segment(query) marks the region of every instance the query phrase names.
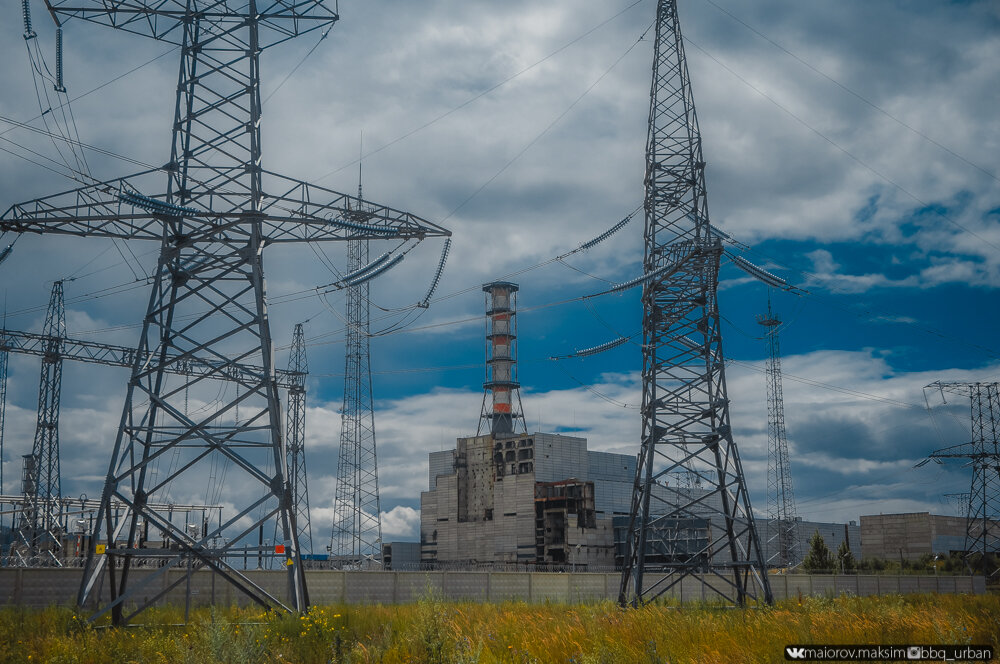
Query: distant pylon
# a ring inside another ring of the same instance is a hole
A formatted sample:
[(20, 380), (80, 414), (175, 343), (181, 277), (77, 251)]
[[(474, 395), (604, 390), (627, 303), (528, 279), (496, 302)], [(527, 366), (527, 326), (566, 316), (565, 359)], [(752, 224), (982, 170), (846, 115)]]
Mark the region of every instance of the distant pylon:
[[(381, 560), (381, 526), (376, 441), (370, 361), (370, 282), (366, 281), (346, 288), (347, 312), (347, 334), (345, 352), (345, 375), (341, 430), (331, 549), (334, 559), (342, 565), (352, 566)], [(348, 256), (347, 275), (360, 270), (369, 263), (369, 240), (348, 240)], [(370, 214), (359, 207), (348, 220), (365, 225)], [(359, 173), (359, 200), (361, 200), (361, 186)]]
[(59, 421), (62, 363), (62, 340), (66, 335), (63, 281), (56, 281), (53, 285), (47, 310), (43, 333), (50, 338), (42, 359), (35, 435), (31, 455), (24, 457), (25, 491), (17, 537), (17, 561), (32, 565), (60, 565), (58, 551), (61, 547), (59, 512), (61, 489), (59, 437)]
[[(756, 601), (771, 603), (773, 599), (740, 458), (731, 428), (717, 298), (721, 243), (709, 220), (705, 182), (705, 164), (675, 0), (658, 0), (646, 156), (645, 185), (644, 272), (648, 276), (643, 289), (642, 433), (627, 534), (619, 603), (634, 606), (659, 597), (689, 579), (737, 606)], [(670, 482), (674, 473), (688, 471), (702, 484), (690, 489)], [(680, 533), (698, 533), (683, 548), (676, 545)]]
[(765, 337), (768, 354), (766, 369), (768, 424), (767, 508), (768, 518), (767, 541), (768, 565), (772, 567), (787, 567), (795, 564), (801, 559), (798, 543), (795, 502), (789, 464), (789, 457), (784, 417), (779, 336), (779, 332), (782, 321), (772, 311), (769, 297), (767, 315), (757, 316), (757, 322), (766, 329)]
[(484, 395), (477, 436), (485, 430), (495, 435), (503, 435), (527, 431), (520, 394), (517, 370), (517, 299), (518, 285), (510, 282), (494, 282), (483, 285), (483, 290), (486, 294), (486, 380), (484, 384)]
[(304, 553), (312, 553), (312, 540), (307, 480), (305, 450), (306, 392), (304, 376), (309, 373), (305, 345), (303, 323), (297, 323), (294, 329), (288, 364), (288, 372), (303, 375), (303, 380), (288, 389), (287, 440), (287, 462), (296, 512), (296, 521), (300, 550)]
[(942, 459), (967, 459), (973, 472), (967, 507), (965, 549), (967, 566), (971, 569), (979, 569), (989, 576), (995, 578), (1000, 575), (1000, 520), (1000, 383), (978, 383), (936, 382), (926, 386), (936, 390), (967, 396), (971, 403), (972, 441), (937, 450), (928, 456), (940, 463)]
[(0, 333), (0, 495), (3, 495), (3, 470), (4, 448), (4, 438), (6, 407), (8, 368), (9, 353), (7, 347), (5, 338)]

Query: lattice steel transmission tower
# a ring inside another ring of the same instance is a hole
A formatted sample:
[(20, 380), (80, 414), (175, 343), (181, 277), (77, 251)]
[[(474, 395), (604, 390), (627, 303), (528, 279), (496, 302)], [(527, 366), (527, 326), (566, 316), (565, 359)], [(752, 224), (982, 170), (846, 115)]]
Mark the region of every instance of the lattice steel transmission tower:
[(784, 416), (780, 353), (779, 331), (782, 321), (773, 313), (769, 297), (767, 315), (757, 316), (757, 322), (766, 329), (765, 337), (768, 354), (766, 369), (768, 422), (767, 511), (768, 515), (767, 548), (769, 554), (768, 565), (774, 567), (787, 567), (795, 564), (801, 560), (798, 542), (795, 502), (790, 467)]
[(9, 354), (6, 337), (0, 332), (0, 495), (3, 495), (3, 472), (5, 423), (6, 411), (7, 389)]
[(287, 459), (294, 503), (300, 551), (311, 554), (313, 549), (306, 466), (305, 449), (306, 397), (305, 377), (308, 373), (308, 364), (306, 352), (303, 323), (297, 323), (294, 328), (287, 370), (289, 375), (303, 376), (301, 382), (291, 386), (288, 391), (287, 438)]
[(517, 370), (517, 299), (518, 285), (510, 282), (494, 282), (483, 285), (483, 290), (486, 295), (486, 380), (484, 384), (484, 396), (477, 436), (485, 429), (494, 435), (507, 435), (527, 431), (520, 394)]
[[(115, 624), (123, 623), (184, 582), (184, 575), (168, 576), (172, 569), (207, 567), (262, 607), (304, 611), (308, 604), (276, 381), (262, 258), (263, 247), (279, 243), (377, 238), (416, 239), (448, 232), (416, 216), (264, 170), (261, 149), (260, 55), (270, 47), (333, 24), (339, 16), (320, 1), (269, 0), (232, 3), (203, 0), (48, 0), (49, 11), (58, 22), (76, 18), (178, 45), (181, 56), (169, 161), (162, 167), (12, 206), (0, 219), (0, 231), (64, 234), (158, 242), (161, 249), (96, 524), (95, 546), (89, 551), (77, 603), (99, 603), (97, 617), (109, 611)], [(168, 489), (193, 491), (210, 479), (235, 507), (217, 524), (207, 524), (196, 532), (174, 525), (155, 507)], [(269, 591), (235, 567), (248, 553), (278, 557), (287, 571), (285, 592)], [(170, 369), (196, 354), (219, 362), (206, 373), (190, 376)], [(254, 536), (265, 523), (278, 518), (282, 541), (264, 551)], [(188, 390), (208, 396), (205, 410), (186, 414), (183, 402)], [(133, 559), (156, 559), (158, 566), (133, 577)], [(158, 547), (142, 539), (149, 526), (163, 533), (164, 543)], [(219, 381), (227, 375), (239, 375), (237, 390), (221, 390)], [(363, 205), (367, 212), (364, 224), (349, 216)], [(103, 603), (98, 589), (103, 579), (111, 596)]]
[(970, 492), (968, 496), (965, 546), (967, 566), (971, 569), (979, 568), (992, 578), (1000, 577), (1000, 383), (934, 382), (926, 389), (937, 389), (943, 394), (947, 392), (969, 397), (971, 405), (971, 441), (935, 451), (928, 457), (939, 462), (945, 459), (966, 459), (973, 470)]
[[(348, 567), (374, 563), (381, 560), (382, 537), (377, 455), (370, 358), (370, 282), (365, 280), (360, 283), (349, 285), (346, 290), (346, 331), (344, 396), (341, 414), (341, 430), (331, 549), (337, 565)], [(348, 241), (348, 274), (355, 274), (369, 264), (369, 241), (360, 239)], [(358, 207), (352, 217), (358, 224), (367, 224), (369, 210)], [(361, 196), (361, 184), (359, 178), (359, 200)]]
[(23, 481), (24, 495), (12, 558), (22, 564), (35, 566), (60, 565), (62, 537), (59, 509), (61, 496), (60, 454), (59, 443), (59, 423), (62, 365), (62, 341), (66, 335), (66, 328), (63, 281), (56, 281), (53, 285), (47, 310), (43, 332), (49, 339), (42, 356), (36, 426), (31, 455), (24, 456)]
[[(737, 606), (752, 601), (773, 601), (741, 463), (731, 431), (717, 299), (721, 241), (712, 231), (708, 214), (701, 143), (675, 0), (658, 1), (646, 158), (644, 273), (655, 276), (646, 281), (642, 295), (644, 348), (643, 355), (642, 438), (632, 501), (619, 603), (636, 605), (669, 591), (685, 578), (694, 577)], [(702, 487), (670, 486), (670, 475), (687, 470)], [(681, 533), (687, 533), (684, 547), (676, 545)]]

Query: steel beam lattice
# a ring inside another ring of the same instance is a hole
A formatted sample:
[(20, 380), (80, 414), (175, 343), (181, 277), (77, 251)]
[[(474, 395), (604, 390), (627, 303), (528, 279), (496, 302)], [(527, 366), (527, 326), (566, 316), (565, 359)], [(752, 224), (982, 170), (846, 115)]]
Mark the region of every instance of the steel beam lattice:
[(928, 457), (935, 460), (952, 459), (967, 460), (972, 469), (971, 487), (968, 496), (965, 543), (966, 563), (969, 568), (979, 568), (992, 578), (1000, 577), (1000, 567), (995, 559), (991, 565), (990, 560), (1000, 556), (1000, 383), (934, 382), (926, 388), (962, 395), (969, 398), (971, 407), (971, 441), (935, 451)]
[[(300, 551), (311, 555), (313, 549), (305, 453), (306, 391), (304, 381), (288, 389), (287, 442), (287, 462), (294, 501)], [(308, 368), (303, 323), (297, 323), (294, 329), (288, 364), (288, 373), (292, 375), (304, 376), (308, 374)]]
[[(169, 162), (163, 167), (12, 206), (0, 219), (0, 231), (145, 239), (159, 242), (161, 248), (121, 420), (95, 525), (95, 545), (89, 551), (77, 603), (100, 605), (93, 619), (110, 611), (113, 623), (122, 624), (184, 582), (164, 583), (169, 569), (207, 567), (262, 607), (302, 611), (308, 606), (274, 367), (262, 257), (266, 245), (283, 242), (447, 235), (445, 230), (415, 216), (269, 172), (262, 167), (261, 134), (260, 55), (267, 47), (332, 24), (339, 18), (320, 1), (271, 0), (231, 3), (202, 0), (49, 0), (48, 5), (56, 20), (82, 19), (180, 45), (181, 55)], [(221, 523), (194, 533), (171, 524), (153, 505), (178, 481), (192, 487), (227, 476), (227, 501), (235, 506)], [(238, 376), (236, 390), (223, 390), (205, 409), (188, 415), (182, 405), (189, 390), (215, 393), (214, 376), (185, 375), (171, 366), (197, 356), (219, 364), (219, 373)], [(270, 592), (234, 566), (249, 551), (277, 557), (288, 572), (285, 592)], [(141, 526), (148, 524), (165, 532), (166, 545), (155, 551), (136, 549)], [(263, 553), (253, 534), (275, 518), (280, 523), (280, 541)], [(160, 558), (157, 571), (132, 579), (133, 559)], [(346, 214), (363, 204), (371, 211), (363, 225), (350, 220)], [(104, 603), (98, 589), (104, 582), (110, 594)], [(118, 500), (126, 508), (116, 512), (110, 508)], [(243, 373), (236, 365), (260, 369)]]
[[(730, 424), (717, 296), (721, 241), (712, 231), (708, 214), (701, 142), (675, 0), (658, 1), (646, 158), (645, 187), (644, 274), (658, 274), (643, 285), (643, 382), (641, 445), (631, 507), (619, 601), (634, 606), (664, 594), (688, 577), (710, 586), (735, 606), (754, 601), (773, 601), (742, 467)], [(704, 536), (682, 552), (669, 545), (671, 533), (698, 525)], [(678, 473), (692, 474), (697, 487), (671, 486), (670, 479)]]
[(767, 508), (768, 520), (767, 540), (769, 553), (768, 566), (785, 568), (798, 563), (801, 559), (798, 543), (796, 512), (790, 466), (784, 415), (779, 333), (782, 321), (773, 313), (769, 297), (767, 315), (758, 316), (757, 322), (766, 329), (765, 338), (768, 355), (766, 368), (768, 425)]
[(0, 494), (3, 494), (3, 488), (4, 484), (3, 477), (4, 441), (6, 418), (7, 386), (8, 373), (9, 353), (4, 343), (5, 338), (2, 332), (0, 332)]
[[(109, 366), (130, 368), (137, 362), (145, 364), (153, 359), (148, 351), (141, 354), (134, 348), (85, 340), (64, 337), (60, 339), (62, 359)], [(187, 376), (196, 376), (218, 380), (248, 380), (249, 376), (260, 375), (263, 367), (231, 363), (223, 363), (218, 360), (195, 356), (183, 358), (168, 356), (170, 360), (166, 365), (166, 371)], [(0, 329), (0, 354), (9, 352), (44, 357), (47, 349), (57, 338), (48, 335), (9, 329)], [(276, 369), (275, 375), (278, 386), (289, 390), (304, 387), (305, 373)]]
[[(331, 548), (334, 564), (341, 567), (373, 566), (381, 560), (382, 533), (370, 356), (370, 282), (366, 280), (347, 287), (346, 299), (347, 311), (344, 394), (341, 415), (341, 429)], [(348, 275), (369, 264), (369, 242), (365, 240), (348, 241)], [(369, 210), (359, 207), (352, 218), (360, 225), (368, 224)]]
[(59, 424), (62, 366), (62, 340), (66, 334), (66, 329), (63, 281), (56, 281), (53, 285), (47, 310), (43, 331), (48, 339), (42, 357), (35, 431), (31, 455), (24, 457), (22, 510), (18, 522), (11, 558), (24, 565), (60, 565), (58, 551), (62, 545), (58, 507), (61, 496), (60, 452), (59, 445)]

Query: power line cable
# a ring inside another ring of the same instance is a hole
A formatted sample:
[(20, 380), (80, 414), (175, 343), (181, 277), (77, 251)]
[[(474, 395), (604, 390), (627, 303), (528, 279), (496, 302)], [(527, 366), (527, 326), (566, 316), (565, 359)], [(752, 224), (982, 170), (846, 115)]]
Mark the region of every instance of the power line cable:
[(636, 0), (617, 13), (601, 22), (545, 56), (489, 88), (471, 97), (460, 104), (381, 146), (344, 165), (321, 176), (317, 181), (321, 181), (357, 164), (361, 161), (381, 152), (437, 123), (535, 68), (584, 39), (606, 25), (610, 23), (644, 1)]
[(810, 70), (834, 84), (839, 88), (898, 124), (959, 160), (995, 180), (1000, 181), (996, 174), (979, 165), (920, 131), (894, 115), (863, 95), (820, 69), (738, 17), (730, 11), (711, 0), (704, 0), (709, 4), (735, 21), (789, 56)]
[(626, 49), (624, 53), (620, 56), (563, 111), (555, 118), (540, 132), (477, 189), (446, 215), (441, 221), (442, 224), (453, 216), (494, 181), (540, 140), (557, 124), (605, 78), (645, 37), (655, 23), (650, 23), (637, 40)]
[(686, 36), (684, 40), (703, 54), (728, 72), (759, 95), (765, 99), (861, 166), (885, 182), (891, 185), (922, 206), (956, 227), (974, 237), (983, 243), (999, 251), (1000, 246), (979, 235), (950, 216), (931, 206), (909, 190), (882, 173), (816, 128), (772, 97), (751, 83), (745, 78), (720, 60)]

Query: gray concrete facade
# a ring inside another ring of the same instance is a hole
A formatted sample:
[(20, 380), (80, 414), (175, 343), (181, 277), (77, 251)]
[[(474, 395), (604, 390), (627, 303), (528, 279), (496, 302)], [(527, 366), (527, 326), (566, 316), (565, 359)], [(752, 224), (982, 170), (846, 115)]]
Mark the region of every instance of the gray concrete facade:
[(963, 517), (936, 515), (926, 512), (912, 513), (861, 515), (861, 547), (863, 556), (897, 560), (914, 561), (925, 555), (938, 555), (947, 556), (954, 552), (964, 551), (967, 520)]

